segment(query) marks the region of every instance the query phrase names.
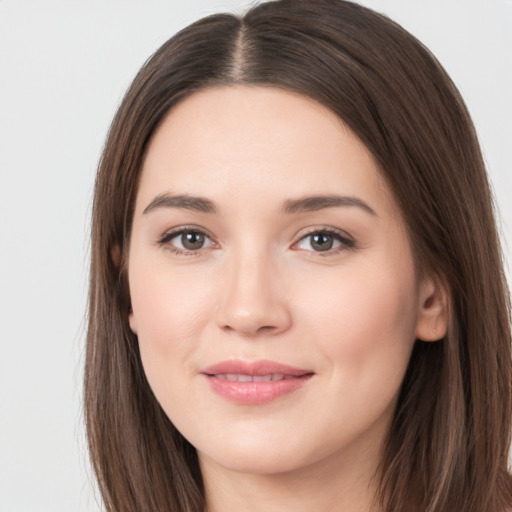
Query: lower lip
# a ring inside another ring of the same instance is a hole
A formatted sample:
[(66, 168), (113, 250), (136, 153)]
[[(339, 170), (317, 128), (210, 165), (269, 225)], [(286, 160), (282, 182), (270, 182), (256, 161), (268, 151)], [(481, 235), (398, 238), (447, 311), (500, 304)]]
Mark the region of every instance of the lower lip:
[(215, 393), (232, 402), (243, 405), (259, 405), (268, 403), (278, 398), (296, 391), (305, 385), (312, 376), (312, 373), (307, 375), (299, 376), (276, 381), (242, 382), (235, 382), (224, 379), (220, 379), (211, 375), (205, 375), (211, 388)]

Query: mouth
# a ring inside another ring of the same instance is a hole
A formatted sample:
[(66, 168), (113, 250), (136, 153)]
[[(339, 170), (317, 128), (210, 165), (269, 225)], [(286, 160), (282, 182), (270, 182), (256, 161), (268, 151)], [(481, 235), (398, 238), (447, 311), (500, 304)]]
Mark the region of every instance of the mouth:
[(263, 361), (247, 362), (239, 360), (227, 360), (209, 367), (201, 371), (207, 380), (212, 391), (223, 398), (240, 405), (262, 405), (302, 388), (315, 373), (310, 370), (303, 369), (271, 361)]
[(221, 380), (227, 380), (233, 382), (273, 382), (290, 379), (295, 379), (298, 377), (293, 377), (289, 375), (278, 374), (258, 375), (236, 374), (216, 374), (208, 376), (214, 377)]

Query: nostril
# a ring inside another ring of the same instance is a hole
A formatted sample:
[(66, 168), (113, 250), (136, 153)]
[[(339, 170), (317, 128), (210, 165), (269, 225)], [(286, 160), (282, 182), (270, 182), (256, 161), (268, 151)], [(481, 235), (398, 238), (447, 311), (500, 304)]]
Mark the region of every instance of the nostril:
[(266, 326), (262, 326), (256, 331), (259, 333), (270, 332), (276, 330), (276, 326), (273, 326), (270, 325)]

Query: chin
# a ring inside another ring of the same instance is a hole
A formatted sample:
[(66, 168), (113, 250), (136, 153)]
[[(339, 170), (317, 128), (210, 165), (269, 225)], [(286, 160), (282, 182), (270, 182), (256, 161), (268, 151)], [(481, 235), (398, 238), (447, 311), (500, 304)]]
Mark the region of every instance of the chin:
[(286, 473), (308, 464), (308, 461), (304, 460), (299, 451), (293, 442), (277, 442), (273, 440), (263, 439), (259, 442), (253, 438), (252, 440), (231, 438), (228, 443), (220, 442), (216, 443), (208, 442), (205, 451), (198, 447), (198, 455), (201, 465), (208, 464), (219, 466), (235, 472), (260, 475)]
[(292, 460), (282, 453), (264, 454), (260, 450), (253, 453), (247, 451), (243, 452), (239, 451), (235, 454), (229, 454), (224, 453), (218, 456), (209, 456), (200, 452), (198, 454), (201, 465), (210, 464), (235, 472), (240, 473), (258, 475), (273, 475), (287, 473), (294, 471), (302, 466), (300, 462)]

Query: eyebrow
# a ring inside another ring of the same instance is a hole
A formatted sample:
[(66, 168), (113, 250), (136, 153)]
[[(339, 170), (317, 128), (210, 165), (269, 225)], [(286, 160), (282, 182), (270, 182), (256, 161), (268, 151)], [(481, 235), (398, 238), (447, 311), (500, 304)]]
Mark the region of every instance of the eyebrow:
[(321, 195), (317, 196), (313, 196), (292, 200), (285, 201), (283, 208), (284, 213), (290, 214), (308, 212), (334, 207), (357, 207), (370, 214), (373, 216), (377, 216), (375, 210), (362, 200), (356, 197), (350, 196), (328, 195)]
[(146, 207), (143, 212), (144, 215), (155, 209), (160, 208), (176, 208), (189, 210), (202, 213), (214, 214), (218, 211), (213, 202), (205, 198), (186, 195), (176, 195), (162, 194), (155, 197)]
[[(320, 195), (318, 196), (310, 196), (302, 198), (286, 200), (283, 206), (283, 212), (287, 214), (311, 212), (334, 207), (357, 207), (374, 216), (377, 216), (376, 212), (364, 201), (356, 197), (350, 196), (328, 195)], [(144, 209), (143, 214), (146, 214), (158, 208), (171, 208), (184, 209), (201, 213), (214, 214), (218, 211), (214, 203), (210, 200), (206, 198), (184, 194), (178, 195), (170, 195), (165, 193), (157, 196)]]

